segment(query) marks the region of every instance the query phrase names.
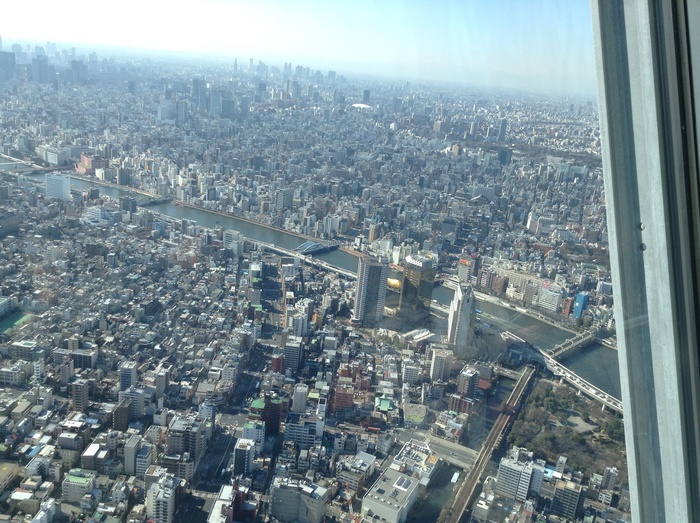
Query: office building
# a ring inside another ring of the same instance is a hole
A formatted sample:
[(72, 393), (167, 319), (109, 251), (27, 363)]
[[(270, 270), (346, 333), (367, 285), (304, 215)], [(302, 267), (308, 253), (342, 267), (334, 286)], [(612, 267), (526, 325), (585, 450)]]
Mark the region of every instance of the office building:
[(470, 285), (459, 284), (455, 291), (450, 306), (448, 320), (448, 343), (462, 347), (472, 344), (476, 316), (475, 299), (474, 294)]
[(237, 440), (234, 450), (234, 465), (233, 474), (238, 475), (249, 476), (252, 472), (252, 466), (255, 455), (255, 440), (250, 439), (241, 438)]
[(84, 379), (78, 379), (73, 383), (72, 388), (73, 410), (81, 412), (85, 412), (89, 406), (89, 382)]
[(322, 442), (323, 433), (325, 425), (323, 418), (315, 414), (308, 415), (291, 412), (288, 416), (284, 431), (285, 439), (297, 443), (300, 449), (307, 449)]
[(436, 272), (437, 262), (434, 256), (429, 253), (407, 255), (405, 259), (399, 307), (400, 311), (405, 313), (428, 312), (430, 307)]
[(112, 426), (115, 430), (123, 432), (127, 430), (130, 419), (131, 403), (131, 398), (126, 397), (121, 399), (115, 408), (113, 414), (113, 422)]
[(412, 386), (417, 382), (420, 375), (420, 368), (411, 360), (404, 360), (402, 363), (402, 379), (403, 383), (408, 384)]
[(376, 324), (382, 319), (386, 297), (388, 270), (388, 263), (380, 258), (360, 257), (358, 263), (358, 272), (353, 316), (355, 321), (361, 324), (368, 325)]
[(321, 523), (325, 516), (326, 508), (330, 500), (330, 490), (315, 484), (304, 481), (295, 480), (285, 477), (276, 476), (270, 488), (270, 510), (272, 517), (283, 523)]
[(518, 501), (526, 501), (530, 489), (530, 485), (533, 474), (533, 466), (532, 462), (522, 462), (509, 458), (502, 458), (498, 470), (496, 485), (493, 491), (497, 494)]
[(284, 371), (291, 374), (291, 376), (295, 376), (299, 369), (303, 361), (304, 353), (304, 346), (300, 337), (294, 336), (290, 336), (287, 341), (283, 349), (284, 359)]
[(555, 487), (555, 492), (552, 501), (551, 509), (552, 513), (572, 520), (576, 519), (581, 510), (584, 498), (583, 494), (584, 492), (582, 485), (570, 481), (558, 480)]
[(402, 473), (392, 468), (386, 468), (362, 499), (361, 515), (369, 520), (376, 520), (388, 523), (401, 523), (405, 521), (419, 494), (419, 480), (411, 476)]
[(297, 413), (304, 413), (306, 410), (309, 388), (306, 384), (302, 383), (297, 383), (294, 388), (293, 398), (291, 411)]
[(156, 450), (155, 446), (147, 442), (143, 442), (136, 453), (135, 460), (135, 475), (139, 478), (143, 478), (147, 470), (156, 460)]
[(457, 389), (459, 394), (461, 394), (470, 399), (474, 399), (478, 389), (479, 377), (479, 373), (476, 369), (467, 366), (463, 368), (458, 378)]
[(244, 252), (245, 236), (238, 231), (234, 230), (225, 230), (223, 233), (223, 245), (224, 249), (229, 249), (234, 256), (242, 256)]
[(11, 52), (6, 52), (0, 51), (0, 83), (7, 81), (15, 77), (16, 64), (15, 53)]
[(124, 473), (128, 475), (136, 475), (136, 459), (142, 443), (142, 438), (138, 435), (131, 435), (124, 446)]
[(126, 399), (130, 399), (129, 410), (129, 419), (135, 420), (143, 417), (145, 413), (146, 399), (144, 389), (136, 388), (132, 386), (125, 390), (120, 391), (118, 397), (120, 402)]
[(507, 126), (507, 120), (506, 118), (502, 118), (499, 125), (498, 142), (503, 142), (505, 141)]
[(64, 201), (71, 201), (71, 181), (70, 176), (59, 174), (47, 173), (45, 177), (45, 193), (47, 198), (58, 199)]
[(471, 283), (472, 277), (476, 274), (477, 260), (470, 257), (464, 257), (460, 259), (457, 268), (457, 276), (460, 282)]
[(138, 366), (136, 362), (130, 361), (125, 361), (121, 363), (119, 368), (120, 382), (120, 390), (124, 391), (125, 390), (137, 384), (137, 370)]
[(453, 358), (453, 351), (444, 349), (433, 349), (432, 354), (430, 372), (430, 377), (432, 382), (446, 382), (449, 380)]
[(363, 490), (365, 481), (373, 476), (375, 468), (376, 457), (361, 451), (354, 456), (341, 457), (338, 462), (336, 476), (340, 483), (360, 494)]
[(95, 475), (89, 470), (77, 469), (71, 469), (65, 477), (62, 483), (62, 501), (70, 503), (79, 503), (84, 495), (90, 492), (93, 488), (95, 480)]
[(259, 397), (253, 400), (250, 405), (250, 419), (255, 420), (259, 420), (264, 423), (265, 429), (265, 438), (279, 434), (282, 417), (282, 401), (280, 397), (269, 393), (265, 393), (263, 398)]
[(601, 490), (612, 490), (616, 487), (618, 480), (619, 473), (617, 467), (606, 467), (603, 476), (601, 484)]
[(576, 296), (573, 307), (573, 318), (577, 319), (581, 319), (584, 311), (587, 305), (589, 298), (589, 293), (585, 292), (581, 292)]
[(167, 432), (166, 443), (169, 453), (176, 453), (180, 454), (188, 452), (195, 461), (199, 461), (204, 451), (206, 445), (205, 426), (205, 422), (197, 416), (191, 415), (177, 415), (172, 419)]

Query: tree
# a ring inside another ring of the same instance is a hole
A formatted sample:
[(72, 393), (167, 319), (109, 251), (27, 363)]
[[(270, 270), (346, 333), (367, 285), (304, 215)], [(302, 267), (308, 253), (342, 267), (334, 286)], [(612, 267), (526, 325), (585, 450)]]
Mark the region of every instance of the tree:
[(622, 421), (618, 418), (611, 418), (610, 420), (604, 423), (603, 428), (604, 432), (612, 439), (620, 442), (624, 441), (624, 426)]

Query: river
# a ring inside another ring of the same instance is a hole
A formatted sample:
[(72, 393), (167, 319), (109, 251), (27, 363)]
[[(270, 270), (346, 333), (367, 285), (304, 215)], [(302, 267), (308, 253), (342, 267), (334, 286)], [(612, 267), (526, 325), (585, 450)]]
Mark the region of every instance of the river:
[[(203, 209), (198, 209), (170, 203), (162, 203), (147, 208), (175, 218), (195, 221), (202, 226), (212, 228), (218, 225), (226, 229), (238, 230), (248, 238), (274, 244), (287, 249), (293, 249), (303, 242), (304, 238), (243, 220), (216, 214)], [(477, 306), (483, 313), (484, 318), (501, 328), (507, 330), (533, 344), (544, 349), (550, 348), (573, 336), (570, 332), (555, 327), (512, 309), (493, 303), (476, 300)], [(599, 344), (593, 344), (582, 350), (575, 351), (561, 362), (588, 381), (616, 398), (620, 398), (619, 366), (616, 351)], [(340, 249), (316, 256), (330, 264), (353, 272), (357, 271), (357, 257)], [(445, 287), (436, 287), (432, 297), (443, 304), (449, 304), (454, 291)], [(115, 198), (131, 194), (127, 191), (114, 187), (100, 186), (100, 193)], [(77, 179), (72, 179), (73, 186), (81, 191), (94, 185), (89, 182)], [(398, 272), (391, 276), (396, 277)]]

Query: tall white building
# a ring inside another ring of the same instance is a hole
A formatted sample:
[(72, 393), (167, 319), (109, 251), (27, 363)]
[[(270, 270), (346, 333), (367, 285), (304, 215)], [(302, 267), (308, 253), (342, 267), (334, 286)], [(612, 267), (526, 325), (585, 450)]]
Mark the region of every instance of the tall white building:
[(558, 311), (562, 301), (562, 292), (561, 288), (555, 285), (549, 285), (546, 287), (542, 286), (537, 296), (537, 305), (542, 308), (550, 312), (555, 313)]
[(402, 380), (405, 384), (414, 385), (418, 379), (420, 374), (420, 368), (411, 360), (404, 360), (402, 363)]
[(476, 311), (475, 306), (475, 298), (471, 286), (460, 284), (455, 291), (449, 310), (448, 325), (448, 342), (460, 346), (466, 346), (472, 342), (473, 337)]
[(131, 386), (135, 386), (137, 383), (138, 373), (137, 375), (138, 367), (137, 362), (131, 361), (125, 361), (120, 364), (119, 368), (120, 380), (120, 390), (128, 390)]
[(494, 489), (495, 493), (508, 498), (523, 501), (527, 498), (531, 476), (531, 469), (527, 469), (525, 464), (509, 458), (502, 458), (499, 466), (496, 486)]
[(71, 181), (70, 176), (59, 174), (47, 173), (45, 179), (45, 183), (46, 197), (66, 201), (71, 201)]
[(526, 501), (529, 492), (539, 494), (544, 476), (545, 469), (543, 463), (530, 461), (523, 462), (516, 459), (508, 458), (502, 458), (499, 467), (496, 484), (494, 491), (496, 494), (519, 501)]
[(360, 257), (358, 263), (358, 273), (354, 309), (353, 313), (355, 321), (365, 324), (374, 324), (382, 320), (386, 297), (386, 290), (388, 274), (388, 264), (385, 260), (366, 257)]
[(470, 399), (474, 399), (478, 388), (479, 378), (479, 372), (475, 369), (469, 366), (465, 366), (459, 375), (457, 387), (458, 393), (463, 394)]
[(144, 477), (146, 488), (146, 500), (147, 514), (149, 518), (154, 518), (156, 523), (172, 523), (175, 515), (175, 505), (177, 489), (185, 485), (183, 480), (169, 473), (166, 473), (164, 468), (153, 466), (148, 469)]
[(453, 354), (452, 350), (438, 349), (433, 349), (430, 371), (430, 377), (432, 382), (443, 381), (448, 381), (450, 376)]
[(291, 411), (297, 413), (304, 413), (306, 410), (307, 401), (308, 397), (309, 389), (308, 385), (301, 383), (297, 383), (294, 388), (293, 399)]
[(242, 438), (246, 439), (250, 439), (254, 441), (256, 445), (256, 453), (259, 453), (264, 443), (265, 435), (265, 424), (261, 422), (257, 421), (249, 421), (244, 424)]
[(135, 434), (128, 439), (124, 447), (124, 472), (128, 475), (136, 475), (136, 461), (137, 455), (141, 447), (142, 440), (141, 436)]

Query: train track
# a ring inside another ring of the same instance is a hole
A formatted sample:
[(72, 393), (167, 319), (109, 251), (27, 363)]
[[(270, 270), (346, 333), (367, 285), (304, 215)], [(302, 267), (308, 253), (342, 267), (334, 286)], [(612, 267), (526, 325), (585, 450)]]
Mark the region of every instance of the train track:
[(472, 467), (466, 476), (453, 501), (448, 518), (446, 519), (446, 523), (458, 523), (473, 503), (485, 469), (492, 456), (493, 452), (500, 444), (504, 432), (517, 415), (517, 406), (535, 371), (534, 367), (528, 366), (521, 374), (502, 411), (488, 435)]

